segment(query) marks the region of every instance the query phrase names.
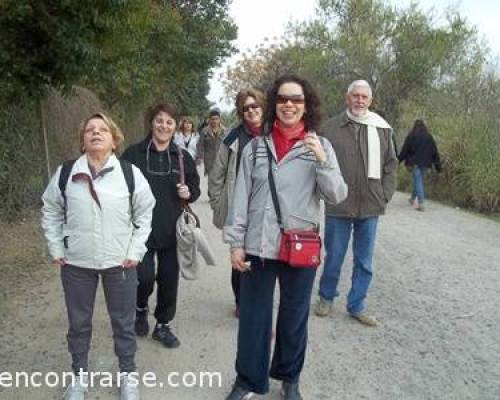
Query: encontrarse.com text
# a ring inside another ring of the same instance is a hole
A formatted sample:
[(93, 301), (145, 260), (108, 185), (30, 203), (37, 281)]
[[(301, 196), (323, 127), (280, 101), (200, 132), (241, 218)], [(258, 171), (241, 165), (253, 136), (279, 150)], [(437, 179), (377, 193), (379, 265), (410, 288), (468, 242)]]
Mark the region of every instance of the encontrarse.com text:
[[(47, 387), (51, 388), (60, 387), (64, 387), (73, 384), (79, 380), (80, 383), (89, 387), (111, 387), (120, 385), (120, 373), (92, 371), (88, 372), (80, 371), (80, 375), (76, 375), (71, 372), (11, 372), (5, 371), (0, 373), (0, 388)], [(179, 388), (205, 388), (222, 387), (222, 376), (220, 372), (201, 372), (172, 372), (168, 373), (165, 380), (160, 380), (154, 372), (145, 372), (143, 375), (136, 372), (129, 373), (129, 380), (131, 384), (135, 384), (150, 388), (160, 387)]]

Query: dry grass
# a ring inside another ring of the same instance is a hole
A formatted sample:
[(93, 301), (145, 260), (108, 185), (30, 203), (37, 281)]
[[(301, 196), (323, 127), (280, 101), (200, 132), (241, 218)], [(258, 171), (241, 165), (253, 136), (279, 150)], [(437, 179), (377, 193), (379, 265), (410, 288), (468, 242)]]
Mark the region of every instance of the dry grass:
[(43, 284), (46, 279), (53, 276), (56, 271), (49, 264), (47, 256), (46, 246), (40, 226), (38, 212), (32, 212), (15, 223), (10, 223), (0, 222), (0, 273), (2, 277), (0, 281), (0, 309), (4, 309), (15, 302), (15, 298)]

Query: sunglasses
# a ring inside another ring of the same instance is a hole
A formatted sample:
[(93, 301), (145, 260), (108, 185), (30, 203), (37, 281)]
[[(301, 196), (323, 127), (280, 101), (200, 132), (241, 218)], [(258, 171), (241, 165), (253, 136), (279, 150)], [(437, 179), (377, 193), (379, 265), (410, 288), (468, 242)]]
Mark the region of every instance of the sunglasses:
[(305, 102), (305, 98), (300, 95), (290, 95), (292, 96), (278, 94), (276, 98), (276, 103), (279, 104), (285, 104), (289, 101), (293, 103), (291, 104), (297, 105), (306, 103)]
[(251, 103), (253, 104), (246, 105), (242, 107), (243, 112), (248, 112), (250, 109), (255, 110), (261, 107), (257, 104), (255, 103)]

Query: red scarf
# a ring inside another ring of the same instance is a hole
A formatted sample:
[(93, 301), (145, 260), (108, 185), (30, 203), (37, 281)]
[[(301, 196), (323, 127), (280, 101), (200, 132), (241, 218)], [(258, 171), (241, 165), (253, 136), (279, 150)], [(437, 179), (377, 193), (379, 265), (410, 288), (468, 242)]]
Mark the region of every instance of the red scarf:
[(244, 124), (247, 131), (252, 137), (256, 137), (260, 135), (262, 131), (262, 125), (251, 125), (245, 122)]
[(303, 121), (301, 121), (295, 126), (291, 128), (285, 127), (279, 120), (275, 120), (272, 130), (272, 138), (275, 146), (278, 162), (287, 154), (297, 141), (304, 139), (305, 135), (305, 129)]

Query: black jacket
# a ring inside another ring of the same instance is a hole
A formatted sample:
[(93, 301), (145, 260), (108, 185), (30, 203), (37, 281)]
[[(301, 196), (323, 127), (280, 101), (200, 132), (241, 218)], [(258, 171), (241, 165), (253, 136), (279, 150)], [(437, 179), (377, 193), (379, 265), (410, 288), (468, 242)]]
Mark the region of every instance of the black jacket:
[[(181, 212), (181, 200), (177, 194), (177, 185), (180, 181), (179, 158), (179, 148), (172, 142), (167, 150), (158, 152), (153, 144), (148, 148), (152, 136), (148, 136), (145, 140), (128, 147), (123, 154), (122, 158), (129, 161), (139, 168), (148, 181), (156, 201), (152, 221), (152, 231), (146, 245), (150, 249), (160, 249), (171, 248), (176, 245), (176, 222)], [(188, 151), (182, 150), (184, 160), (185, 180), (191, 194), (189, 202), (195, 202), (200, 195), (200, 179), (194, 162)], [(154, 172), (164, 172), (161, 175)], [(149, 162), (146, 161), (149, 154)]]
[(441, 163), (440, 158), (435, 141), (431, 135), (427, 133), (411, 133), (406, 138), (398, 158), (400, 162), (404, 161), (406, 166), (414, 166), (430, 168), (434, 165), (437, 171), (441, 171)]

